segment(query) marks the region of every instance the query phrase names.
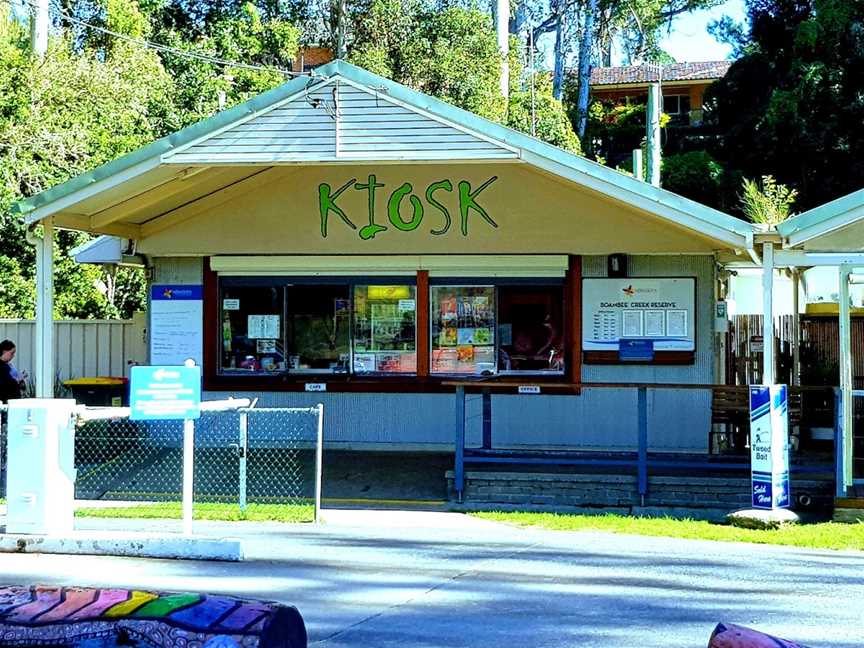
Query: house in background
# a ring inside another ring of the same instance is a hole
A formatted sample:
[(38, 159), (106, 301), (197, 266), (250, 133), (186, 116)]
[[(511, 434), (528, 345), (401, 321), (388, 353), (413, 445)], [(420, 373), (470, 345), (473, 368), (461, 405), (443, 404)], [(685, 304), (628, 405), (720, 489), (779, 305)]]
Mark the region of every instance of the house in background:
[(649, 64), (633, 66), (599, 67), (593, 69), (591, 76), (591, 100), (609, 101), (617, 103), (646, 103), (649, 84), (661, 81), (663, 96), (663, 110), (675, 122), (696, 126), (701, 124), (703, 100), (706, 89), (715, 81), (723, 77), (731, 66), (731, 61), (710, 61), (706, 62), (675, 63), (666, 65)]

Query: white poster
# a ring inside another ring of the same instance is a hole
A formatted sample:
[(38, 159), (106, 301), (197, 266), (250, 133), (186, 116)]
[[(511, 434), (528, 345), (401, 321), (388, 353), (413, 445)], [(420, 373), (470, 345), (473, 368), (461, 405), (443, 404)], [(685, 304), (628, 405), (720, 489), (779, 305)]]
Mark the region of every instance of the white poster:
[(280, 337), (280, 315), (249, 315), (247, 321), (247, 335), (250, 339), (267, 338), (271, 339)]
[(190, 357), (201, 367), (203, 360), (203, 286), (177, 285), (153, 285), (151, 289), (150, 324), (150, 365), (181, 365)]
[(583, 349), (587, 351), (618, 351), (621, 339), (651, 339), (655, 351), (695, 351), (695, 278), (586, 278), (583, 282)]

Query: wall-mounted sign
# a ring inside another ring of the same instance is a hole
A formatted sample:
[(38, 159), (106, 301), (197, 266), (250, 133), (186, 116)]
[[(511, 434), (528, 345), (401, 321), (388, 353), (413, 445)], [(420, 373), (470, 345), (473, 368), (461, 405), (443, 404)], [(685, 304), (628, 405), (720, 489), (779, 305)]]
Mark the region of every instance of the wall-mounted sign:
[(305, 383), (305, 391), (310, 392), (326, 392), (326, 383)]
[[(331, 214), (338, 217), (344, 225), (357, 232), (360, 239), (365, 240), (373, 239), (378, 234), (392, 229), (403, 232), (416, 231), (427, 220), (430, 235), (439, 236), (444, 235), (450, 230), (453, 218), (447, 205), (449, 196), (458, 201), (459, 228), (462, 235), (468, 237), (470, 219), (480, 217), (492, 228), (498, 228), (497, 224), (479, 201), (480, 194), (494, 183), (498, 178), (493, 176), (475, 188), (466, 179), (455, 183), (448, 179), (433, 182), (424, 188), (412, 186), (408, 181), (394, 188), (378, 182), (376, 175), (370, 174), (366, 182), (359, 182), (353, 177), (335, 189), (327, 182), (318, 185), (318, 199), (321, 237), (327, 238)], [(367, 214), (348, 214), (336, 202), (349, 189), (367, 194)], [(385, 195), (387, 198), (383, 216), (376, 211), (376, 199), (380, 198), (383, 205)], [(367, 223), (357, 228), (365, 216)]]
[(651, 358), (656, 351), (695, 351), (695, 278), (591, 278), (583, 280), (583, 349), (587, 351), (604, 351), (621, 352), (623, 340), (630, 342), (645, 340), (645, 343), (629, 344), (625, 354), (630, 350), (643, 357), (630, 359), (645, 360), (650, 351)]
[(202, 365), (203, 347), (203, 290), (201, 285), (154, 285), (151, 289), (150, 330), (150, 363), (154, 365), (181, 365), (188, 359), (193, 359), (198, 365)]
[(143, 420), (197, 419), (200, 417), (201, 385), (201, 366), (136, 366), (131, 369), (130, 402), (130, 420), (136, 421)]
[(540, 394), (541, 390), (540, 386), (536, 385), (518, 385), (518, 394)]
[(653, 340), (649, 339), (621, 339), (619, 342), (619, 360), (624, 362), (651, 361), (654, 359), (654, 351)]

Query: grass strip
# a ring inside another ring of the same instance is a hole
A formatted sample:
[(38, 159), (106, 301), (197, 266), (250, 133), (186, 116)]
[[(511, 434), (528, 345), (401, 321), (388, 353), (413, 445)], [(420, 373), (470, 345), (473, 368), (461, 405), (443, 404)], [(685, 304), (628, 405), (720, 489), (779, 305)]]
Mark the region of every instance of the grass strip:
[[(314, 505), (310, 503), (288, 504), (248, 504), (243, 512), (237, 504), (215, 503), (194, 503), (193, 508), (193, 519), (201, 521), (269, 521), (293, 523), (312, 522), (314, 518)], [(157, 502), (118, 507), (87, 507), (75, 509), (75, 517), (159, 519), (182, 519), (182, 504), (178, 502)]]
[(578, 531), (590, 530), (635, 535), (682, 538), (714, 541), (780, 545), (817, 549), (848, 550), (864, 550), (864, 523), (838, 523), (832, 522), (792, 525), (787, 525), (775, 530), (750, 530), (712, 522), (662, 517), (634, 517), (611, 514), (597, 515), (585, 515), (530, 512), (510, 512), (488, 511), (472, 513), (475, 517), (522, 527), (538, 527), (551, 530)]

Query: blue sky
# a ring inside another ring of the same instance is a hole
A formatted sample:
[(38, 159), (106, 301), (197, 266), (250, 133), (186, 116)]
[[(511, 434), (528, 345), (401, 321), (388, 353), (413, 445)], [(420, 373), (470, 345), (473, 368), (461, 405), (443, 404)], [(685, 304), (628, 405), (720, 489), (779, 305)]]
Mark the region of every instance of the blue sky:
[(712, 21), (727, 15), (740, 22), (744, 20), (745, 16), (744, 0), (728, 0), (719, 6), (712, 9), (699, 11), (677, 17), (673, 22), (669, 34), (662, 39), (662, 48), (679, 62), (718, 60), (726, 59), (730, 52), (729, 46), (717, 42), (707, 31), (707, 25)]

